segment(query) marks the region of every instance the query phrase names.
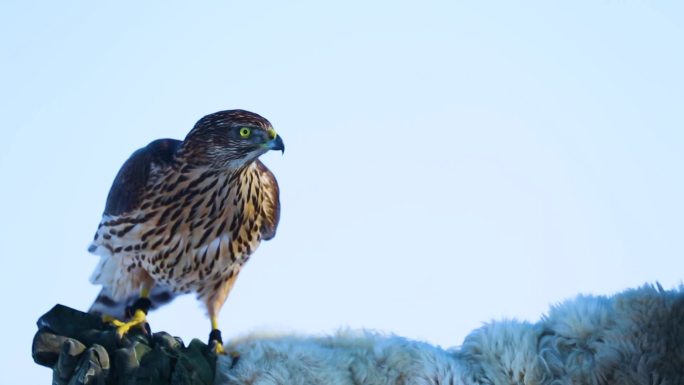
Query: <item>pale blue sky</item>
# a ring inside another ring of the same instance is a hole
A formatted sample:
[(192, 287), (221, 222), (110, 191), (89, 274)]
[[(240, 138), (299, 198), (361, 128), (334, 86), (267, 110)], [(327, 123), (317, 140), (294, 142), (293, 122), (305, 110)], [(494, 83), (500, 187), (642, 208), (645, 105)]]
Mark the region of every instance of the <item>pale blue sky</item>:
[[(684, 9), (679, 1), (483, 1), (347, 2), (199, 2), (129, 3), (4, 1), (0, 6), (2, 149), (0, 153), (0, 238), (4, 275), (0, 283), (5, 314), (1, 363), (6, 383), (49, 383), (50, 371), (32, 364), (29, 351), (35, 320), (57, 302), (85, 310), (99, 290), (87, 281), (97, 259), (86, 252), (104, 206), (107, 191), (121, 163), (136, 149), (159, 137), (182, 138), (200, 116), (223, 109), (246, 108), (268, 117), (285, 140), (287, 152), (262, 157), (280, 181), (283, 210), (277, 238), (261, 246), (241, 275), (220, 316), (225, 338), (262, 330), (325, 334), (341, 327), (377, 329), (448, 347), (459, 345), (466, 334), (486, 321), (503, 317), (536, 320), (550, 305), (579, 293), (606, 294), (658, 280), (668, 289), (681, 283), (684, 272), (684, 175)], [(209, 323), (195, 298), (188, 296), (149, 316), (153, 330), (166, 330), (185, 339), (207, 338)]]

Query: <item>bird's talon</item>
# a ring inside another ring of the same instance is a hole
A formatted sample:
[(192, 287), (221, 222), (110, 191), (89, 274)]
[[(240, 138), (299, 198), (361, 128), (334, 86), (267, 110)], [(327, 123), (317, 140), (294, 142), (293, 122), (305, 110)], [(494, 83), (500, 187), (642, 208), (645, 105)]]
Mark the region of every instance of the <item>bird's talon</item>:
[(117, 328), (122, 326), (126, 324), (122, 321), (115, 319), (111, 319), (113, 320), (107, 321)]
[(116, 328), (116, 333), (120, 340), (122, 338), (134, 327), (140, 327), (147, 331), (148, 331), (149, 327), (147, 325), (145, 312), (141, 310), (136, 310), (132, 318), (127, 322), (111, 318), (107, 321), (110, 323)]
[(118, 338), (121, 339), (123, 338), (126, 333), (130, 330), (130, 326), (125, 324), (118, 327), (117, 326), (116, 333)]
[(218, 342), (216, 342), (213, 348), (214, 353), (218, 355), (225, 355), (226, 353), (225, 349), (222, 343)]

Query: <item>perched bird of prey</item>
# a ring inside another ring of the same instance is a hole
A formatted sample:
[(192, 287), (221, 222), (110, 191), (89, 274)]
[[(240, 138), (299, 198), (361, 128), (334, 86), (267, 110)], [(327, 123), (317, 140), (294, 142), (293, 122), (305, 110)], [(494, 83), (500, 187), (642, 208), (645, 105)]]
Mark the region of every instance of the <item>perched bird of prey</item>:
[[(119, 335), (124, 335), (131, 327), (144, 326), (148, 310), (170, 300), (177, 294), (196, 293), (207, 309), (211, 322), (210, 342), (220, 354), (223, 350), (218, 323), (218, 315), (241, 269), (262, 241), (271, 239), (275, 235), (280, 213), (278, 185), (274, 176), (257, 157), (271, 150), (284, 150), (283, 141), (266, 119), (254, 113), (242, 110), (227, 110), (208, 115), (199, 120), (183, 141), (168, 139), (156, 140), (133, 153), (120, 169), (109, 192), (104, 213), (89, 251), (102, 257), (90, 280), (104, 287), (89, 311), (107, 316), (116, 325)], [(121, 321), (128, 306), (128, 322)]]

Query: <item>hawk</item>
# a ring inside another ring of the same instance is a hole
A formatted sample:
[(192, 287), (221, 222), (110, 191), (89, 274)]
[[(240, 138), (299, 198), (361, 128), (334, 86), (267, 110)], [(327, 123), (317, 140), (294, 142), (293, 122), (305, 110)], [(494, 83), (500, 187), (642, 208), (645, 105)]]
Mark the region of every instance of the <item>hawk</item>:
[[(106, 316), (116, 327), (121, 337), (131, 328), (145, 325), (147, 312), (183, 293), (195, 293), (206, 308), (211, 322), (210, 342), (218, 353), (223, 352), (218, 315), (242, 267), (263, 240), (271, 240), (275, 235), (280, 216), (279, 187), (274, 176), (258, 157), (270, 150), (284, 151), (284, 143), (268, 120), (254, 113), (242, 110), (225, 110), (202, 117), (183, 140), (165, 139), (156, 140), (133, 153), (120, 169), (109, 191), (103, 215), (88, 251), (101, 257), (90, 282), (104, 286), (89, 311)], [(122, 322), (127, 307), (129, 322)]]

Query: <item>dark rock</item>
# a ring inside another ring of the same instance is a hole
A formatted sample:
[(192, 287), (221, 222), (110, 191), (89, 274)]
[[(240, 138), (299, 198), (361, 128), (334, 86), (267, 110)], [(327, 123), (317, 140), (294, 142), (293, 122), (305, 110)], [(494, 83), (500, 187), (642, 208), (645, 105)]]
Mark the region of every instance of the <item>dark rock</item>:
[(39, 329), (47, 329), (58, 335), (76, 338), (85, 331), (93, 329), (102, 329), (103, 323), (100, 317), (86, 313), (58, 304), (37, 320), (37, 325)]
[(171, 336), (171, 335), (165, 332), (158, 332), (153, 335), (154, 343), (166, 349), (173, 350), (177, 349), (182, 346), (183, 346), (183, 342), (180, 338)]
[(174, 363), (169, 355), (165, 354), (158, 349), (149, 351), (140, 362), (140, 366), (136, 373), (136, 384), (154, 385), (169, 384)]
[[(104, 385), (105, 383), (107, 373), (103, 370), (101, 358), (102, 351), (98, 351), (99, 349), (95, 347), (90, 347), (83, 355), (75, 372), (68, 383), (68, 385)], [(105, 361), (108, 362), (108, 357)]]
[(35, 363), (53, 368), (53, 383), (57, 385), (87, 384), (110, 385), (132, 385), (191, 384), (206, 385), (213, 384), (216, 356), (207, 345), (198, 340), (193, 340), (187, 348), (182, 340), (163, 332), (151, 334), (149, 328), (134, 328), (121, 339), (117, 337), (114, 326), (101, 321), (98, 317), (63, 306), (57, 305), (37, 321), (39, 329), (34, 338), (32, 352)]
[(91, 348), (94, 352), (102, 369), (104, 375), (106, 376), (110, 369), (110, 361), (108, 353), (102, 345), (94, 344)]
[(121, 385), (128, 384), (135, 384), (135, 371), (139, 368), (140, 364), (137, 358), (134, 350), (126, 348), (116, 349), (113, 355), (114, 359), (113, 365), (116, 369), (115, 374), (116, 380), (112, 379), (111, 383), (117, 383)]
[(194, 339), (178, 360), (171, 383), (174, 384), (204, 384), (208, 385), (213, 383), (215, 368), (216, 358), (215, 354), (211, 352), (208, 346), (199, 340)]
[(69, 338), (67, 338), (64, 342), (53, 372), (53, 384), (67, 385), (79, 361), (81, 354), (86, 350), (85, 346), (76, 340)]
[(82, 345), (78, 341), (68, 337), (58, 335), (45, 331), (39, 331), (34, 337), (32, 347), (32, 355), (35, 362), (40, 365), (51, 367), (57, 363), (59, 357), (62, 352), (63, 345), (68, 341), (74, 341), (73, 346)]

